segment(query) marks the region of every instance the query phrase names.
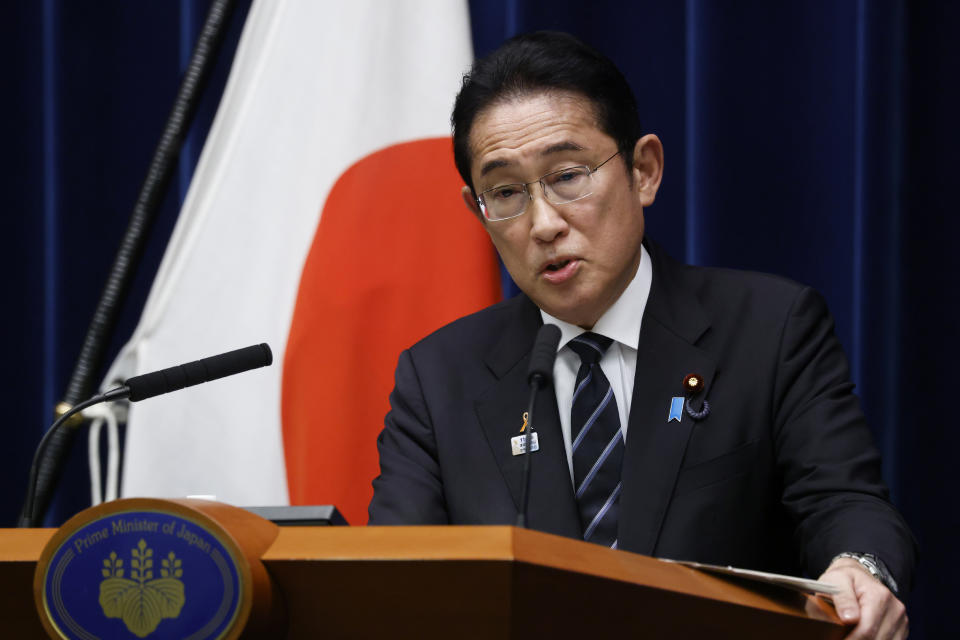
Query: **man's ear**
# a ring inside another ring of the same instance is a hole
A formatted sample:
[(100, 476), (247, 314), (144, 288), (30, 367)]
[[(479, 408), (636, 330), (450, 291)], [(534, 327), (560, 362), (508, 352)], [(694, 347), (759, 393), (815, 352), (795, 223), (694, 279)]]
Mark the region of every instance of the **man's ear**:
[(476, 199), (474, 198), (472, 190), (469, 186), (464, 186), (461, 191), (461, 195), (464, 202), (468, 209), (485, 225), (486, 220), (482, 212)]
[(643, 207), (652, 205), (662, 179), (664, 160), (663, 147), (661, 142), (655, 134), (647, 134), (638, 140), (635, 146), (633, 156), (633, 175), (637, 192)]

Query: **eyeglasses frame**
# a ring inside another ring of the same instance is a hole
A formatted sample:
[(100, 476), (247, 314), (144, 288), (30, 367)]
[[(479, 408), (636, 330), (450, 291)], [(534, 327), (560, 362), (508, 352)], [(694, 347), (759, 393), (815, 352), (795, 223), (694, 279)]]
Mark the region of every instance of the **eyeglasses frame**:
[(543, 181), (550, 176), (577, 168), (583, 168), (588, 170), (588, 176), (592, 181), (592, 176), (602, 167), (615, 157), (621, 154), (620, 149), (612, 155), (591, 169), (588, 165), (574, 165), (550, 172), (533, 181), (525, 183), (513, 183), (494, 186), (482, 192), (476, 197), (476, 201), (485, 219), (491, 222), (500, 222), (514, 219), (524, 214), (527, 210), (527, 204), (516, 214), (503, 218), (492, 218), (488, 216), (486, 204), (482, 201), (484, 195), (498, 189), (512, 186), (520, 187), (521, 191), (527, 195), (527, 203), (533, 199), (528, 186), (539, 182), (545, 197), (550, 204), (561, 205), (579, 201), (593, 194), (593, 190), (574, 199), (561, 202), (553, 202), (547, 196), (547, 188)]

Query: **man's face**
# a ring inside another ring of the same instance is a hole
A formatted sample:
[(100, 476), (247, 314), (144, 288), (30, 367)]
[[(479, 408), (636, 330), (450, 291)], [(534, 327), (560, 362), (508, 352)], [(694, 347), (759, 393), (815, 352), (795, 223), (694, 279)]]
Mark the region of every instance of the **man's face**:
[[(532, 198), (522, 216), (502, 221), (487, 221), (482, 215), (466, 186), (463, 199), (483, 223), (514, 281), (541, 309), (562, 320), (590, 329), (630, 283), (639, 265), (644, 227), (643, 207), (652, 203), (660, 180), (662, 153), (659, 140), (650, 134), (639, 141), (634, 152), (634, 167), (628, 175), (622, 156), (615, 157), (592, 175), (592, 194), (580, 200), (559, 205), (548, 202), (539, 183), (528, 185)], [(469, 140), (472, 153), (471, 174), (477, 194), (499, 185), (532, 182), (547, 173), (580, 164), (593, 168), (618, 151), (614, 140), (599, 129), (590, 102), (572, 93), (540, 93), (495, 104), (481, 112), (472, 125)]]

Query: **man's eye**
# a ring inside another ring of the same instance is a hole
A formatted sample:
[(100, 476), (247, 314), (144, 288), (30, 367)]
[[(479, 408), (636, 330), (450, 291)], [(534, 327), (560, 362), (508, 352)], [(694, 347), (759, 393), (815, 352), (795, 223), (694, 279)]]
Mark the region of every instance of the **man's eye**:
[(580, 168), (572, 168), (570, 169), (561, 171), (553, 174), (551, 182), (553, 184), (558, 184), (575, 182), (581, 179), (585, 176), (585, 172)]
[(509, 199), (519, 193), (519, 189), (512, 185), (499, 188), (493, 190), (493, 195), (495, 199), (500, 200), (504, 200)]

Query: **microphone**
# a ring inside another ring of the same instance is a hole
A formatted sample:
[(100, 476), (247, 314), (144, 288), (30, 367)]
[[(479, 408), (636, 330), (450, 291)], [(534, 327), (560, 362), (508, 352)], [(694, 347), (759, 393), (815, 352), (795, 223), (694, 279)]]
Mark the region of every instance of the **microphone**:
[[(46, 505), (55, 484), (54, 479), (58, 477), (60, 463), (65, 457), (66, 450), (58, 450), (71, 440), (63, 439), (59, 430), (72, 416), (88, 407), (102, 402), (127, 398), (133, 402), (272, 364), (272, 353), (267, 343), (262, 343), (154, 372), (132, 377), (122, 385), (77, 404), (55, 421), (40, 441), (32, 463), (24, 505), (18, 520), (18, 527), (35, 527), (44, 513), (37, 513), (37, 504)], [(40, 511), (44, 511), (45, 507), (41, 506)]]
[(530, 389), (527, 416), (527, 425), (525, 436), (523, 477), (521, 499), (521, 506), (517, 516), (517, 527), (526, 528), (526, 517), (529, 495), (531, 443), (535, 402), (536, 396), (539, 389), (552, 383), (554, 363), (557, 355), (557, 350), (561, 336), (561, 331), (556, 325), (546, 324), (541, 327), (537, 334), (532, 351), (527, 378)]
[(265, 342), (199, 360), (130, 378), (124, 383), (129, 389), (129, 401), (135, 402), (210, 381), (244, 372), (253, 369), (270, 365), (272, 361), (272, 352)]
[(561, 336), (561, 331), (556, 325), (548, 324), (541, 327), (536, 337), (528, 370), (528, 384), (546, 385), (552, 382), (554, 364), (557, 354), (557, 349)]

